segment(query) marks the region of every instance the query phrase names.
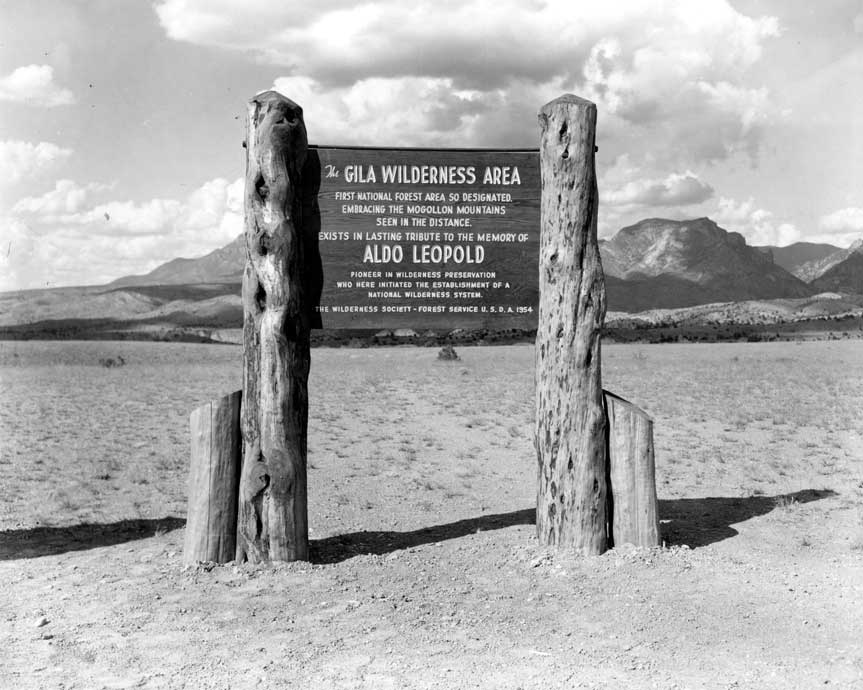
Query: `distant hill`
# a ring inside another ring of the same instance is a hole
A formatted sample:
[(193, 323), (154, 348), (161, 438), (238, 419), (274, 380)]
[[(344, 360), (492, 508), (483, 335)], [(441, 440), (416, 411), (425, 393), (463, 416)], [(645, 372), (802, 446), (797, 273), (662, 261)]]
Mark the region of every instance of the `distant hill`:
[(609, 311), (606, 320), (607, 326), (616, 327), (623, 325), (659, 326), (664, 325), (686, 326), (725, 325), (771, 325), (823, 320), (863, 317), (863, 294), (852, 295), (824, 292), (810, 297), (766, 300), (756, 300), (705, 304), (675, 309), (653, 309), (635, 313)]
[(159, 266), (148, 274), (123, 277), (108, 284), (113, 287), (120, 287), (154, 285), (173, 285), (207, 283), (241, 283), (245, 260), (245, 237), (240, 233), (232, 242), (201, 257), (193, 259), (177, 258)]
[(821, 339), (836, 340), (863, 337), (863, 296), (833, 293), (821, 293), (808, 298), (759, 300), (707, 304), (677, 309), (653, 309), (637, 313), (609, 312), (606, 319), (606, 338), (618, 342), (691, 342), (802, 340)]
[[(697, 313), (681, 317), (686, 324), (793, 322), (809, 319), (859, 317), (859, 302), (854, 295), (863, 295), (863, 240), (848, 249), (802, 242), (785, 248), (748, 246), (740, 234), (727, 231), (706, 217), (687, 221), (646, 219), (599, 243), (606, 279), (610, 320), (641, 319), (640, 311), (697, 308)], [(158, 337), (174, 336), (179, 330), (204, 329), (213, 333), (242, 326), (241, 280), (245, 261), (245, 238), (241, 235), (227, 245), (196, 259), (173, 259), (145, 275), (124, 277), (104, 286), (35, 290), (0, 294), (0, 330), (30, 337), (55, 337), (62, 332), (68, 337), (90, 333), (145, 332)], [(780, 265), (780, 261), (798, 270), (816, 267), (820, 272), (809, 286)], [(745, 302), (747, 307), (732, 307)]]
[(756, 248), (765, 253), (769, 252), (772, 257), (773, 262), (805, 282), (812, 279), (807, 266), (823, 260), (839, 251), (840, 248), (830, 244), (802, 242), (798, 242), (784, 247), (770, 246), (757, 246)]
[(833, 252), (820, 258), (816, 258), (799, 265), (796, 269), (796, 275), (806, 282), (810, 283), (819, 278), (833, 267), (848, 258), (854, 250), (853, 245), (847, 249), (836, 248)]
[(847, 249), (840, 250), (829, 257), (829, 263), (825, 263), (825, 268), (810, 284), (818, 291), (828, 291), (854, 293), (859, 294), (863, 293), (863, 238)]
[[(655, 308), (677, 308), (709, 303), (761, 299), (807, 297), (815, 291), (772, 259), (777, 256), (790, 265), (810, 257), (822, 257), (828, 249), (837, 250), (829, 245), (802, 243), (786, 248), (757, 248), (747, 245), (742, 235), (726, 231), (707, 217), (686, 221), (648, 219), (622, 229), (612, 238), (599, 242), (607, 283), (609, 310), (634, 312)], [(240, 282), (245, 259), (244, 237), (240, 235), (229, 244), (198, 259), (175, 259), (142, 276), (129, 276), (113, 282), (110, 287)]]
[(0, 327), (61, 320), (88, 321), (102, 320), (170, 325), (203, 323), (221, 327), (234, 327), (242, 324), (242, 308), (239, 284), (233, 282), (184, 285), (114, 286), (65, 287), (7, 293), (0, 293)]
[(747, 245), (742, 235), (726, 231), (707, 217), (685, 221), (648, 219), (624, 228), (600, 246), (603, 264), (607, 278), (609, 310), (638, 311), (654, 308), (676, 308), (708, 303), (764, 299), (805, 297), (812, 294), (812, 289), (773, 261), (769, 254)]

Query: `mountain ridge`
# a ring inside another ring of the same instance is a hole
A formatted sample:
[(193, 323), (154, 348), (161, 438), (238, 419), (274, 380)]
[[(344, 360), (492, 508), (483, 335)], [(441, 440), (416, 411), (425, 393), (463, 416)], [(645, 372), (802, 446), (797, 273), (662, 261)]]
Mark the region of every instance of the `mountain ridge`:
[[(612, 237), (600, 241), (600, 251), (609, 291), (609, 308), (624, 311), (691, 306), (702, 303), (809, 296), (814, 289), (773, 260), (781, 248), (749, 246), (741, 234), (725, 230), (708, 217), (681, 221), (650, 217), (621, 229)], [(127, 276), (109, 283), (112, 288), (156, 284), (182, 284), (240, 282), (245, 258), (244, 235), (239, 235), (228, 244), (197, 259), (174, 259), (143, 275)], [(805, 245), (803, 249), (804, 258), (815, 254), (822, 263), (830, 245)]]
[(233, 282), (241, 282), (245, 259), (245, 245), (244, 236), (242, 233), (229, 243), (198, 258), (175, 258), (157, 267), (148, 273), (121, 277), (106, 285), (112, 287), (126, 287), (152, 285), (170, 285)]
[(837, 252), (842, 251), (840, 247), (826, 243), (797, 242), (786, 246), (764, 245), (757, 245), (755, 248), (771, 255), (774, 262), (797, 277), (806, 282), (806, 267), (824, 259)]
[(726, 231), (708, 217), (677, 221), (651, 217), (624, 228), (603, 243), (600, 249), (609, 291), (609, 308), (627, 311), (655, 308), (674, 308), (706, 303), (808, 296), (812, 294), (811, 288), (773, 261), (772, 256), (748, 244), (740, 233)]
[(863, 238), (852, 244), (849, 248), (840, 251), (830, 257), (832, 260), (810, 284), (817, 290), (822, 291), (831, 291), (857, 293), (863, 293)]
[[(813, 306), (804, 308), (804, 315), (832, 315), (840, 303), (834, 299), (863, 294), (863, 240), (847, 249), (837, 249), (828, 269), (809, 286), (774, 261), (774, 248), (749, 246), (741, 234), (727, 231), (708, 218), (674, 221), (653, 217), (622, 229), (613, 237), (600, 240), (600, 251), (606, 276), (608, 312), (636, 314), (653, 310), (691, 308), (701, 305), (814, 298)], [(7, 329), (59, 320), (80, 323), (95, 319), (164, 329), (194, 325), (236, 329), (242, 322), (241, 283), (245, 260), (245, 241), (242, 233), (229, 243), (198, 258), (170, 260), (144, 275), (126, 276), (106, 285), (19, 291), (0, 294), (0, 326)], [(824, 265), (828, 246), (793, 248), (798, 261), (814, 251)], [(783, 319), (792, 316), (774, 305)]]

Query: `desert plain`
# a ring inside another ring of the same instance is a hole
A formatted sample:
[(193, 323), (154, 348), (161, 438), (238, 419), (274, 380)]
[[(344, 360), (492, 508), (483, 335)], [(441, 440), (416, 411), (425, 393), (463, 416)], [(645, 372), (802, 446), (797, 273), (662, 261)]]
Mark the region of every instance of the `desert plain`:
[(191, 409), (241, 386), (241, 347), (176, 343), (0, 341), (0, 688), (393, 688), (609, 688), (714, 689), (863, 688), (863, 343), (844, 341), (603, 346), (603, 386), (647, 410), (655, 422), (656, 467), (663, 546), (649, 550), (622, 545), (598, 557), (542, 548), (535, 537), (534, 352), (532, 345), (458, 348), (459, 361), (438, 361), (435, 348), (314, 348), (310, 381), (309, 483), (310, 563), (182, 565)]

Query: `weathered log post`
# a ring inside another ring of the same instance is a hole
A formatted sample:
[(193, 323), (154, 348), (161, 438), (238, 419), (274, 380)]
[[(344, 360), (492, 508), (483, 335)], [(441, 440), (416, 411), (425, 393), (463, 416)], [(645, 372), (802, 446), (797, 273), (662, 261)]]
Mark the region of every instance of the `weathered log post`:
[(307, 154), (307, 136), (301, 107), (281, 95), (271, 91), (257, 95), (249, 101), (246, 138), (247, 162), (245, 185), (245, 232), (247, 256), (242, 289), (244, 310), (244, 391), (242, 412), (243, 460), (240, 487), (236, 558), (253, 562), (306, 560), (308, 556), (307, 495), (306, 463), (307, 453), (309, 346), (310, 312), (304, 246), (301, 175)]
[(597, 214), (598, 196), (595, 169), (596, 105), (573, 95), (565, 95), (543, 106), (538, 115), (541, 129), (540, 162), (542, 180), (541, 213), (539, 321), (536, 342), (536, 404), (535, 437), (538, 464), (537, 531), (540, 543), (574, 548), (589, 554), (600, 554), (607, 549), (606, 497), (607, 491), (606, 424), (603, 406), (600, 365), (600, 337), (606, 309), (606, 296), (597, 238)]
[(241, 442), (240, 423), (241, 391), (237, 391), (196, 409), (190, 414), (191, 444), (191, 458), (188, 485), (188, 505), (183, 554), (184, 563), (189, 564), (199, 561), (227, 562), (235, 558), (238, 490), (241, 462)]
[(603, 391), (608, 421), (608, 455), (610, 484), (609, 511), (610, 539), (615, 547), (627, 543), (643, 547), (658, 546), (661, 541), (655, 481), (655, 466), (653, 436), (653, 421), (642, 409), (608, 391)]

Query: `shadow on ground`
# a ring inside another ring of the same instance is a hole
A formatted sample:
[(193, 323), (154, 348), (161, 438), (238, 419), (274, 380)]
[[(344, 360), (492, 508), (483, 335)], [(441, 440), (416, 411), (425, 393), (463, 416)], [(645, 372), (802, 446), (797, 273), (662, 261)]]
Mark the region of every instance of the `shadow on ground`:
[[(704, 546), (736, 536), (738, 532), (732, 525), (766, 514), (778, 508), (808, 503), (838, 495), (832, 490), (804, 490), (775, 496), (717, 497), (665, 500), (659, 502), (662, 537), (668, 545), (685, 544), (693, 548)], [(443, 524), (407, 532), (387, 531), (361, 531), (310, 541), (311, 561), (322, 564), (337, 563), (361, 554), (382, 555), (409, 548), (464, 537), (474, 533), (535, 524), (535, 510), (531, 508), (507, 513), (492, 514)], [(0, 531), (0, 560), (32, 558), (119, 544), (146, 538), (185, 526), (185, 520), (175, 517), (159, 519), (136, 519), (104, 524), (87, 523), (69, 527), (40, 527), (27, 529)]]
[(32, 558), (113, 545), (143, 539), (185, 526), (185, 520), (175, 517), (167, 517), (160, 519), (134, 519), (102, 524), (87, 523), (66, 527), (39, 527), (27, 529), (0, 531), (0, 561), (17, 559)]
[(769, 513), (775, 509), (808, 503), (837, 495), (835, 491), (810, 489), (774, 496), (727, 497), (710, 497), (687, 499), (659, 500), (659, 508), (662, 536), (668, 545), (685, 544), (693, 548), (704, 546), (736, 536), (738, 532), (732, 525)]
[[(739, 533), (731, 525), (764, 515), (780, 507), (806, 503), (837, 495), (833, 490), (804, 490), (775, 496), (728, 497), (710, 497), (659, 501), (662, 536), (667, 545), (685, 544), (693, 548), (704, 546), (735, 536)], [(383, 555), (395, 551), (463, 537), (478, 532), (535, 524), (535, 509), (525, 509), (508, 513), (493, 514), (434, 526), (408, 532), (384, 531), (366, 531), (350, 533), (311, 541), (311, 561), (324, 564), (336, 563), (361, 554)]]
[(311, 560), (316, 563), (336, 563), (361, 554), (383, 555), (398, 550), (459, 538), (482, 531), (502, 529), (519, 525), (531, 525), (535, 523), (535, 510), (531, 508), (507, 513), (484, 515), (476, 518), (466, 519), (407, 532), (385, 531), (370, 531), (356, 532), (310, 541)]

